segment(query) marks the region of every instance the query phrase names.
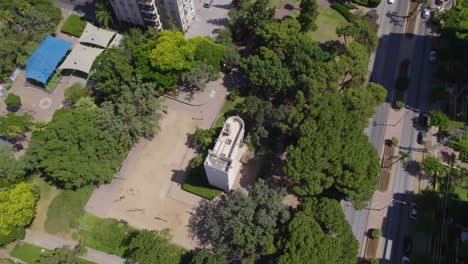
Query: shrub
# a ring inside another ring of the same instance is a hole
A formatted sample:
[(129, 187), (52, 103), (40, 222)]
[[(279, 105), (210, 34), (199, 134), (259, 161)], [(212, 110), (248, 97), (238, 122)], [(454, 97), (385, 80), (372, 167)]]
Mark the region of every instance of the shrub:
[(19, 228), (16, 228), (11, 232), (7, 235), (0, 235), (0, 245), (5, 245), (10, 243), (16, 240), (19, 240), (24, 239), (25, 235), (25, 229), (21, 227), (22, 228), (18, 227)]
[(394, 105), (396, 109), (401, 109), (405, 107), (405, 103), (401, 101), (396, 101)]
[(351, 22), (354, 18), (353, 14), (348, 10), (348, 8), (342, 5), (337, 3), (332, 3), (330, 7), (335, 10), (339, 12), (347, 21)]
[(80, 37), (86, 27), (87, 21), (85, 20), (81, 17), (75, 14), (71, 14), (68, 18), (67, 20), (62, 27), (61, 31), (75, 36)]
[(351, 10), (352, 9), (358, 9), (358, 7), (356, 5), (348, 3), (343, 3), (342, 5), (346, 7), (346, 8)]
[(87, 97), (91, 95), (91, 90), (87, 85), (86, 88), (83, 84), (79, 83), (74, 83), (73, 85), (65, 89), (64, 96), (65, 96), (65, 100), (68, 104), (73, 105), (74, 105), (82, 98), (83, 98)]
[(353, 2), (359, 5), (366, 6), (368, 5), (368, 0), (353, 0)]
[(393, 146), (397, 146), (399, 142), (398, 138), (394, 137), (392, 137), (391, 142), (392, 147)]
[(378, 6), (381, 2), (381, 0), (369, 0), (368, 3), (368, 7), (373, 8)]
[(372, 239), (376, 239), (380, 238), (382, 234), (380, 229), (372, 229), (370, 236)]
[(7, 97), (4, 102), (5, 102), (6, 105), (8, 110), (13, 111), (14, 111), (18, 110), (21, 105), (21, 97), (14, 94), (13, 93), (9, 93)]

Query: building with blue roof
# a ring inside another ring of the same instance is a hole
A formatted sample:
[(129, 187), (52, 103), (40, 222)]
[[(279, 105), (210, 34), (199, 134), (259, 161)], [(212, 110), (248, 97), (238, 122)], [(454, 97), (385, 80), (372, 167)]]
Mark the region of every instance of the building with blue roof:
[(32, 79), (44, 84), (46, 84), (48, 80), (57, 67), (59, 63), (67, 53), (73, 43), (62, 39), (50, 36), (47, 36), (44, 40), (38, 47), (27, 61), (26, 64), (26, 78)]

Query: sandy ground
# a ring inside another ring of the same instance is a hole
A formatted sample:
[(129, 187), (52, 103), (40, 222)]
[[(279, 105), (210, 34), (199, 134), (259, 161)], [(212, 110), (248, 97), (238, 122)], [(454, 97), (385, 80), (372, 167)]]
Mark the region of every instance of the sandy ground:
[(131, 225), (138, 228), (144, 228), (149, 230), (170, 228), (174, 236), (174, 243), (192, 249), (196, 244), (187, 236), (187, 224), (193, 206), (197, 204), (202, 198), (181, 190), (178, 182), (182, 171), (187, 167), (189, 162), (195, 155), (195, 150), (191, 149), (186, 146), (188, 136), (187, 132), (194, 132), (199, 124), (199, 120), (193, 120), (189, 113), (171, 108), (161, 122), (162, 132), (152, 140), (147, 142), (137, 155), (135, 162), (129, 165), (127, 179), (121, 185), (108, 216), (113, 218), (126, 220)]

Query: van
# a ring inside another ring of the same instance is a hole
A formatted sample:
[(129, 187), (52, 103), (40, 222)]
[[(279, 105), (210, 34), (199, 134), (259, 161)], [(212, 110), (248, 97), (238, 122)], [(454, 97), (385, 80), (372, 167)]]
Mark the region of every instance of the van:
[(206, 8), (209, 8), (211, 5), (213, 1), (214, 0), (206, 0), (203, 6)]

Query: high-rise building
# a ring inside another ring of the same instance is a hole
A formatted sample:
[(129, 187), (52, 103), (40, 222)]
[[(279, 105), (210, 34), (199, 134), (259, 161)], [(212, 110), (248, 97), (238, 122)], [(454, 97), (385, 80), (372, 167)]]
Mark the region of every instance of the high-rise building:
[(155, 0), (109, 0), (113, 8), (114, 12), (119, 20), (134, 24), (157, 28), (161, 31), (162, 27), (161, 19), (156, 5)]
[(125, 22), (152, 27), (162, 30), (164, 23), (164, 28), (167, 28), (169, 24), (173, 23), (185, 32), (187, 31), (195, 17), (195, 9), (193, 0), (109, 0), (118, 19)]
[(204, 167), (208, 180), (209, 184), (224, 190), (228, 192), (232, 189), (234, 182), (241, 167), (240, 159), (241, 160), (242, 153), (239, 153), (239, 149), (243, 143), (244, 131), (245, 129), (243, 120), (237, 116), (231, 116), (226, 121), (213, 149), (208, 151), (208, 155), (204, 163)]

